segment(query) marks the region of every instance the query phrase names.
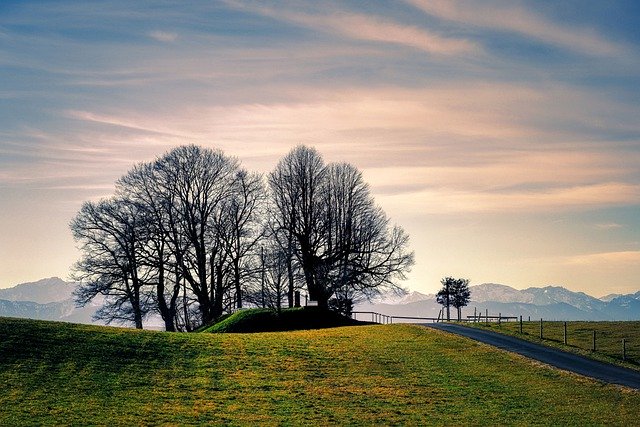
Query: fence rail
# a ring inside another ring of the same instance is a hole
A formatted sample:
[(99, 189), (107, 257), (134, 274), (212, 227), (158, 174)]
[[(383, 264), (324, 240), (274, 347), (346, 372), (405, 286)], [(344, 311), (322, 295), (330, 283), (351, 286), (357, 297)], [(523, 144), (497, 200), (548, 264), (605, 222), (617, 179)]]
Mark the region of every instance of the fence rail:
[[(370, 315), (370, 321), (374, 323), (385, 324), (390, 324), (394, 323), (394, 319), (403, 320), (415, 320), (435, 323), (445, 321), (444, 316), (432, 317), (399, 316), (392, 316), (376, 312), (368, 311), (352, 311), (352, 318), (357, 320), (358, 315)], [(468, 316), (458, 321), (465, 322), (493, 321), (497, 322), (513, 320), (517, 320), (518, 318), (514, 316), (504, 316), (500, 315), (496, 316), (482, 315), (484, 316)]]

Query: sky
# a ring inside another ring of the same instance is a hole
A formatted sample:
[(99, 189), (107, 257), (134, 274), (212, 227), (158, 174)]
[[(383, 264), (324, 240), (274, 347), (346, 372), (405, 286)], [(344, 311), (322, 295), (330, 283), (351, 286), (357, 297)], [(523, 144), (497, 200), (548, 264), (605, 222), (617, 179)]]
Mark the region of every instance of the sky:
[(596, 296), (640, 291), (640, 1), (552, 0), (242, 1), (1, 1), (0, 6), (0, 288), (53, 276), (67, 277), (79, 254), (67, 226), (83, 202), (111, 195), (116, 180), (138, 162), (150, 161), (174, 147), (193, 143), (237, 156), (248, 170), (268, 173), (291, 148), (301, 143), (317, 148), (327, 161), (347, 161), (361, 169), (379, 206), (409, 233), (416, 263), (403, 286), (419, 292), (436, 292), (443, 276), (466, 277), (473, 284), (500, 283), (523, 289), (532, 286), (559, 285)]

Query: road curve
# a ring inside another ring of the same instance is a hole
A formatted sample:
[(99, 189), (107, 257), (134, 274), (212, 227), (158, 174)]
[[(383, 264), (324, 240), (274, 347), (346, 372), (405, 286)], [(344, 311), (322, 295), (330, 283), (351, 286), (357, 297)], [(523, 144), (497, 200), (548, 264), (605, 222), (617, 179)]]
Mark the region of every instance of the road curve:
[(578, 355), (527, 341), (517, 338), (485, 330), (473, 328), (451, 323), (430, 323), (421, 325), (467, 337), (505, 350), (510, 351), (553, 366), (558, 368), (603, 381), (636, 389), (640, 389), (640, 372), (614, 365), (594, 360)]

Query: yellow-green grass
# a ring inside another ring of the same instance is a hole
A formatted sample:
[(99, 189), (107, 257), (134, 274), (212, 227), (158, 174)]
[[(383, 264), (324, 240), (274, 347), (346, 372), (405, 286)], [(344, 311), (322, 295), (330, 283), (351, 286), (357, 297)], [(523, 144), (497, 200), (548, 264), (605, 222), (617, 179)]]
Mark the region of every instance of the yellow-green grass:
[(281, 424), (332, 425), (514, 425), (631, 425), (639, 423), (640, 393), (569, 374), (469, 340), (413, 325), (360, 326), (293, 332), (240, 334), (188, 334), (152, 332), (28, 320), (0, 319), (0, 425), (47, 424), (95, 425), (186, 424), (276, 425)]
[[(567, 321), (567, 345), (564, 345), (564, 322), (558, 321), (543, 321), (543, 340), (540, 339), (540, 321), (535, 321), (524, 321), (521, 335), (519, 322), (488, 322), (468, 323), (468, 325), (488, 329), (572, 352), (634, 369), (640, 370), (640, 321), (600, 321), (596, 322), (582, 321)], [(626, 339), (626, 357), (623, 363), (623, 339)], [(593, 331), (596, 331), (596, 352), (593, 351)]]

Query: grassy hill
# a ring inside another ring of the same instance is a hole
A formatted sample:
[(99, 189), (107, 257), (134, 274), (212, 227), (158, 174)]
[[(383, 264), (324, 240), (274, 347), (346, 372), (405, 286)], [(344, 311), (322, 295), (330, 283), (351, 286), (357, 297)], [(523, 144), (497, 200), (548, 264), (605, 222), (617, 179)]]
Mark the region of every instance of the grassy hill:
[(344, 424), (514, 424), (592, 425), (596, 424), (637, 425), (640, 393), (567, 374), (465, 339), (411, 325), (364, 326), (275, 333), (231, 334), (177, 334), (27, 320), (0, 319), (0, 425), (47, 424), (182, 424), (205, 423), (230, 424), (296, 424), (319, 425)]
[(203, 330), (203, 332), (224, 332), (228, 333), (269, 332), (309, 329), (318, 329), (331, 327), (365, 325), (369, 322), (360, 322), (344, 316), (336, 312), (316, 307), (296, 308), (284, 309), (279, 312), (269, 309), (252, 309), (240, 310), (217, 323)]

